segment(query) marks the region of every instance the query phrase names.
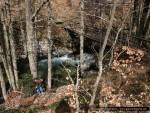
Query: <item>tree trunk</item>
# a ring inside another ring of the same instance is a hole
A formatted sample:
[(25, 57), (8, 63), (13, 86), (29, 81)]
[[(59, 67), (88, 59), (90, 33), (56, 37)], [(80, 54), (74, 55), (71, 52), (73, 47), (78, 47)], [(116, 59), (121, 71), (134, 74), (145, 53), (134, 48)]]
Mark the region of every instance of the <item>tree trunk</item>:
[(9, 28), (9, 36), (10, 34), (9, 38), (10, 36), (10, 40), (11, 54), (12, 60), (14, 75), (15, 79), (15, 83), (17, 87), (18, 88), (19, 88), (18, 81), (18, 75), (17, 62), (16, 54), (15, 50), (15, 46), (13, 34), (13, 30), (12, 23), (10, 23)]
[(51, 59), (52, 45), (52, 41), (51, 28), (51, 11), (52, 13), (51, 8), (51, 0), (49, 0), (48, 5), (48, 88), (51, 89), (52, 73), (51, 72), (52, 67), (51, 64)]
[(80, 105), (78, 92), (79, 84), (79, 75), (80, 73), (79, 72), (80, 68), (79, 70), (79, 65), (78, 63), (77, 70), (77, 77), (76, 75), (77, 79), (76, 77), (76, 83), (74, 87), (75, 87), (75, 98), (76, 108), (76, 112), (79, 113), (80, 109), (80, 106), (78, 105)]
[[(140, 26), (138, 33), (138, 35), (141, 39), (141, 37), (145, 37), (145, 36), (147, 32), (147, 25), (150, 25), (150, 21), (149, 23), (150, 20), (147, 20), (150, 18), (149, 11), (148, 13), (149, 9), (150, 1), (149, 0), (145, 0), (144, 3), (143, 7), (141, 8), (143, 9), (140, 19), (140, 24), (139, 28)], [(145, 33), (145, 31), (146, 31), (146, 32)]]
[(81, 31), (80, 36), (80, 63), (81, 77), (83, 73), (83, 63), (84, 57), (83, 59), (84, 47), (84, 10), (83, 12), (84, 8), (84, 0), (81, 0), (80, 13), (80, 20), (81, 18), (80, 23), (80, 28), (81, 26), (80, 33)]
[[(1, 46), (2, 46), (1, 44), (0, 49), (0, 59), (2, 60), (6, 74), (10, 85), (11, 83), (11, 78), (9, 74), (8, 66), (5, 53), (3, 52), (4, 48), (3, 50)], [(1, 39), (1, 41), (2, 41), (2, 40)]]
[[(110, 68), (112, 63), (113, 63), (114, 59), (114, 51), (116, 47), (117, 42), (119, 37), (119, 35), (123, 29), (125, 23), (128, 16), (130, 12), (130, 8), (126, 14), (122, 13), (124, 14), (122, 16), (125, 18), (122, 18), (122, 23), (119, 29), (118, 30), (118, 31), (116, 35), (115, 40), (112, 46), (110, 58), (108, 65)], [(124, 16), (125, 15), (127, 16)], [(123, 37), (122, 36), (122, 38), (123, 38)]]
[(6, 9), (7, 17), (8, 15), (7, 19), (8, 18), (9, 25), (8, 23), (9, 29), (9, 36), (10, 44), (11, 50), (10, 48), (11, 52), (12, 64), (13, 67), (12, 67), (15, 79), (15, 83), (18, 89), (19, 87), (18, 82), (18, 78), (17, 63), (15, 50), (15, 46), (13, 32), (13, 28), (11, 18), (10, 5), (9, 0), (5, 0)]
[(149, 15), (145, 24), (145, 26), (143, 32), (143, 36), (145, 37), (147, 37), (145, 36), (150, 34), (150, 17)]
[(6, 28), (6, 24), (4, 20), (4, 14), (2, 13), (4, 13), (0, 7), (1, 12), (0, 10), (1, 14), (1, 19), (3, 26), (4, 37), (5, 43), (5, 50), (6, 48), (5, 52), (6, 56), (5, 54), (7, 64), (8, 68), (7, 66), (9, 73), (9, 75), (8, 75), (10, 79), (11, 83), (10, 84), (15, 91), (16, 87), (15, 82), (14, 75), (12, 67), (11, 55), (10, 50), (10, 41), (8, 37), (7, 29)]
[(33, 78), (36, 78), (37, 76), (37, 54), (36, 45), (35, 41), (36, 43), (36, 38), (34, 36), (34, 21), (31, 17), (30, 12), (31, 14), (31, 8), (30, 4), (31, 6), (30, 2), (32, 1), (28, 0), (25, 0), (26, 6), (26, 24), (27, 38), (27, 42), (28, 56), (30, 68), (31, 73), (33, 76)]
[(27, 40), (25, 34), (25, 32), (23, 28), (23, 24), (22, 11), (22, 0), (18, 1), (19, 15), (20, 23), (21, 37), (22, 42), (24, 50), (24, 55), (27, 56)]
[(115, 0), (113, 5), (112, 14), (111, 12), (111, 17), (108, 28), (107, 29), (106, 35), (105, 36), (103, 44), (99, 53), (99, 63), (98, 61), (99, 65), (99, 69), (98, 76), (94, 85), (94, 87), (92, 95), (89, 106), (92, 107), (94, 104), (95, 99), (97, 90), (98, 88), (99, 82), (101, 78), (103, 67), (103, 61), (104, 51), (106, 47), (107, 42), (109, 37), (110, 31), (111, 31), (113, 22), (115, 10), (117, 5), (117, 0)]
[(0, 66), (0, 79), (2, 92), (4, 100), (8, 100), (7, 99), (6, 87), (4, 78), (1, 65)]
[(138, 32), (139, 26), (139, 2), (138, 4), (139, 0), (134, 0), (134, 5), (133, 18), (133, 24), (132, 22), (133, 26), (132, 24), (133, 34), (136, 35), (137, 30)]

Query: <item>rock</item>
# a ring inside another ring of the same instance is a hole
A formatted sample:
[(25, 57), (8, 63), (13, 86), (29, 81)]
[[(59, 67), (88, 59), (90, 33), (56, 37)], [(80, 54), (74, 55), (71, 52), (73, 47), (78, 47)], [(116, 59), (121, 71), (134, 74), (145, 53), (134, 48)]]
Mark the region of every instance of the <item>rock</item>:
[[(83, 69), (84, 71), (91, 70), (93, 68), (94, 69), (97, 65), (97, 58), (95, 54), (84, 53), (83, 58)], [(77, 62), (79, 62), (79, 56), (77, 56), (77, 57), (75, 60), (77, 65)]]
[(72, 51), (65, 47), (58, 47), (57, 50), (56, 50), (51, 53), (55, 56), (60, 56), (58, 57), (62, 56), (72, 53)]
[[(65, 47), (58, 47), (52, 51), (52, 55), (55, 56), (63, 56), (67, 54), (72, 53), (72, 51)], [(39, 41), (36, 46), (38, 51), (38, 53), (47, 54), (48, 47), (48, 43), (47, 40), (41, 40), (43, 41)]]
[(39, 103), (39, 100), (38, 99), (34, 99), (36, 100), (32, 103), (35, 104)]
[(94, 66), (96, 67), (97, 61), (97, 59), (95, 55), (93, 54), (84, 53), (83, 67), (83, 70), (89, 70), (89, 69), (93, 67), (91, 66), (95, 67)]
[(47, 53), (48, 47), (48, 43), (46, 39), (45, 40), (39, 41), (36, 46), (38, 50), (39, 53), (44, 53), (42, 54)]

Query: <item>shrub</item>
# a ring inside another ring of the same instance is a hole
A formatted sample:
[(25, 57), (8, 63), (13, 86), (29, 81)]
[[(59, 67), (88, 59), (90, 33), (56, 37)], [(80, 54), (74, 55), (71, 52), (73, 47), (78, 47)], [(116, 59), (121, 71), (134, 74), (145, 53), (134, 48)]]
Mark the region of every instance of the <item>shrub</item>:
[(31, 95), (35, 93), (34, 87), (34, 83), (33, 78), (31, 74), (25, 73), (27, 74), (22, 74), (20, 79), (19, 80), (19, 86), (23, 88), (23, 93), (25, 93), (25, 95)]

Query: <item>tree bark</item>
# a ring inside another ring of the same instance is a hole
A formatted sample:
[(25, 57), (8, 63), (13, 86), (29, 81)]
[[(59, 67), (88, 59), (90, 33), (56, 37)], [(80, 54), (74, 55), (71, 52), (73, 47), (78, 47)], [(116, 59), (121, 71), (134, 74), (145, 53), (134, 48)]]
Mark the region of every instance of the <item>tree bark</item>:
[(147, 32), (147, 25), (149, 25), (150, 25), (149, 23), (150, 23), (149, 21), (150, 21), (150, 20), (148, 20), (150, 18), (149, 11), (148, 13), (149, 9), (150, 1), (149, 0), (145, 0), (144, 3), (144, 4), (142, 8), (143, 9), (140, 19), (140, 26), (138, 27), (140, 27), (138, 32), (137, 33), (140, 38), (142, 37), (146, 37), (145, 36)]
[(7, 99), (6, 87), (4, 78), (1, 65), (0, 66), (0, 79), (2, 92), (4, 100), (8, 100)]
[(35, 19), (36, 16), (44, 5), (47, 3), (47, 0), (44, 0), (42, 4), (42, 5), (39, 6), (36, 11), (32, 14), (31, 13), (31, 1), (33, 0), (25, 0), (26, 8), (26, 23), (27, 39), (27, 44), (28, 56), (30, 68), (31, 73), (33, 76), (33, 78), (36, 78), (37, 76), (37, 38), (36, 40), (34, 29), (35, 31), (34, 27)]
[(10, 79), (11, 83), (10, 81), (10, 84), (15, 91), (16, 87), (15, 82), (14, 75), (12, 67), (11, 55), (10, 48), (10, 40), (9, 40), (7, 31), (6, 24), (4, 20), (4, 13), (0, 7), (1, 12), (0, 10), (1, 14), (1, 19), (3, 26), (4, 37), (5, 43), (5, 50), (6, 48), (5, 53), (6, 61), (8, 68), (7, 66), (9, 73), (9, 75), (8, 75)]
[(12, 59), (13, 69), (15, 79), (15, 83), (17, 87), (18, 88), (19, 88), (18, 81), (18, 75), (17, 62), (16, 54), (15, 49), (15, 44), (13, 35), (13, 31), (12, 22), (9, 26), (9, 30), (10, 40), (11, 54)]
[(9, 25), (8, 23), (9, 28), (8, 32), (9, 30), (9, 32), (10, 47), (12, 48), (10, 48), (11, 52), (12, 64), (13, 67), (12, 67), (15, 79), (15, 83), (17, 87), (18, 88), (19, 88), (18, 81), (18, 76), (17, 63), (15, 50), (15, 46), (13, 32), (13, 28), (11, 18), (10, 5), (9, 0), (5, 0), (6, 9), (7, 17), (8, 15), (7, 19), (8, 18)]
[(31, 3), (30, 5), (31, 0), (25, 0), (26, 6), (26, 24), (27, 38), (27, 42), (28, 56), (30, 68), (31, 73), (33, 76), (33, 78), (36, 78), (37, 76), (37, 53), (36, 42), (36, 38), (33, 36), (35, 36), (34, 33), (34, 21), (31, 17), (31, 5), (30, 7)]
[(79, 104), (80, 106), (79, 99), (78, 91), (79, 83), (79, 75), (80, 73), (79, 72), (80, 68), (79, 70), (79, 65), (78, 63), (77, 70), (77, 74), (76, 83), (74, 87), (76, 88), (74, 88), (75, 90), (75, 96), (76, 108), (76, 112), (79, 113), (80, 112), (80, 108)]
[(26, 57), (28, 53), (27, 52), (27, 41), (24, 29), (23, 28), (23, 23), (22, 10), (22, 0), (18, 1), (19, 15), (20, 23), (21, 37), (22, 42), (24, 50), (24, 53)]
[(84, 8), (84, 0), (81, 0), (80, 13), (80, 28), (81, 26), (80, 33), (80, 63), (81, 77), (83, 73), (83, 63), (84, 57), (83, 59), (84, 47), (84, 10), (83, 12)]
[(52, 71), (51, 73), (52, 68), (51, 63), (51, 59), (52, 45), (53, 41), (52, 43), (52, 36), (51, 31), (52, 33), (51, 29), (52, 31), (51, 26), (51, 11), (52, 13), (51, 6), (51, 0), (49, 0), (48, 3), (48, 88), (51, 89), (52, 85), (51, 87), (52, 75)]
[[(129, 15), (130, 11), (131, 8), (130, 8), (127, 13), (122, 16), (125, 18), (122, 19), (122, 23), (119, 29), (118, 30), (117, 34), (116, 35), (115, 40), (112, 46), (110, 58), (108, 65), (110, 68), (112, 63), (113, 63), (114, 59), (114, 51), (116, 47), (117, 42), (119, 37), (119, 35), (123, 29), (124, 25), (126, 20)], [(124, 16), (125, 15), (127, 16)], [(122, 36), (122, 38), (123, 38), (123, 37)]]
[[(9, 83), (10, 85), (11, 83), (11, 78), (9, 74), (8, 66), (5, 53), (2, 51), (5, 49), (2, 49), (2, 44), (0, 47), (0, 59), (2, 60), (5, 70)], [(2, 41), (2, 40), (1, 39), (1, 41)]]
[(134, 5), (133, 18), (133, 24), (132, 22), (133, 26), (132, 24), (133, 34), (136, 35), (137, 30), (138, 32), (139, 26), (139, 0), (134, 0)]
[(94, 85), (94, 87), (92, 95), (89, 106), (92, 107), (94, 104), (95, 99), (97, 90), (98, 88), (99, 82), (101, 78), (103, 67), (103, 61), (104, 51), (106, 47), (106, 45), (108, 41), (109, 35), (112, 28), (113, 21), (116, 7), (117, 5), (117, 0), (114, 0), (113, 9), (112, 10), (111, 17), (108, 28), (107, 29), (106, 34), (104, 39), (103, 44), (100, 50), (99, 55), (99, 63), (98, 61), (99, 65), (99, 69), (98, 76)]

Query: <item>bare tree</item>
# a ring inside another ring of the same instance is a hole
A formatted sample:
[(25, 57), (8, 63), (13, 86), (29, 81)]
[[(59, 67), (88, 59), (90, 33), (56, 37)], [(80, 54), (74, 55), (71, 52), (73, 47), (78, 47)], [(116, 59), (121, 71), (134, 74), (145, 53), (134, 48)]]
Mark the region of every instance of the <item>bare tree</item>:
[(77, 70), (77, 74), (76, 83), (74, 87), (75, 87), (75, 96), (76, 108), (76, 112), (79, 113), (80, 109), (80, 108), (79, 104), (80, 106), (79, 99), (78, 91), (79, 83), (79, 72), (80, 68), (79, 70), (79, 65), (78, 63)]
[(61, 63), (64, 68), (66, 71), (68, 75), (68, 78), (73, 86), (74, 90), (75, 102), (75, 104), (76, 112), (79, 113), (80, 109), (79, 97), (78, 93), (79, 85), (79, 80), (80, 70), (79, 66), (80, 68), (79, 64), (80, 65), (78, 61), (77, 71), (75, 72), (77, 72), (76, 74), (77, 76), (76, 77), (76, 81), (75, 83), (72, 77), (71, 78), (70, 71), (71, 73), (70, 69), (66, 68), (63, 64), (64, 63)]
[(0, 80), (2, 92), (4, 100), (8, 100), (7, 99), (6, 87), (4, 78), (1, 65), (0, 63)]
[(140, 22), (139, 23), (139, 31), (137, 32), (137, 36), (141, 37), (145, 37), (148, 30), (148, 26), (150, 26), (150, 17), (149, 13), (150, 1), (148, 0), (144, 0), (143, 7), (142, 6), (142, 11), (139, 18)]
[(44, 0), (43, 2), (36, 10), (32, 15), (31, 11), (32, 13), (31, 8), (31, 1), (33, 0), (25, 0), (26, 6), (26, 24), (27, 40), (27, 44), (28, 54), (30, 69), (31, 73), (35, 79), (37, 76), (37, 39), (36, 39), (34, 30), (35, 20), (36, 15), (40, 12), (41, 8), (47, 3), (47, 0)]
[(48, 39), (48, 88), (51, 89), (52, 74), (51, 71), (52, 68), (51, 63), (51, 59), (52, 45), (53, 41), (52, 43), (52, 35), (51, 31), (52, 33), (51, 25), (52, 27), (51, 22), (51, 18), (52, 20), (51, 15), (51, 11), (52, 13), (51, 6), (51, 0), (48, 0), (48, 37), (47, 35)]
[[(6, 54), (2, 51), (5, 49), (2, 49), (2, 45), (1, 43), (0, 50), (0, 59), (1, 59), (4, 66), (7, 77), (10, 84), (11, 84), (11, 78), (9, 74), (8, 65), (6, 57)], [(2, 43), (2, 40), (1, 41)]]
[(9, 30), (8, 28), (9, 34), (8, 32), (9, 36), (10, 44), (11, 49), (10, 47), (11, 53), (12, 63), (13, 69), (12, 67), (15, 79), (15, 83), (17, 87), (19, 87), (18, 82), (18, 78), (17, 63), (15, 49), (14, 37), (13, 32), (13, 28), (12, 24), (13, 24), (11, 20), (11, 18), (10, 5), (9, 0), (5, 0), (6, 11), (8, 20), (9, 24), (8, 22)]
[(99, 84), (99, 80), (100, 81), (103, 70), (103, 61), (104, 51), (106, 47), (106, 46), (109, 36), (112, 26), (114, 17), (115, 11), (117, 4), (117, 0), (114, 0), (113, 8), (112, 11), (110, 20), (109, 25), (107, 29), (106, 34), (104, 39), (103, 44), (100, 50), (99, 55), (99, 62), (98, 60), (99, 66), (98, 64), (99, 69), (98, 76), (94, 85), (94, 87), (92, 95), (89, 106), (92, 107), (94, 104), (95, 99), (97, 90)]
[(84, 58), (83, 60), (84, 46), (84, 10), (83, 12), (84, 8), (84, 0), (81, 0), (80, 13), (80, 28), (81, 26), (80, 31), (80, 64), (81, 76), (83, 73), (83, 62)]
[(24, 28), (23, 27), (23, 16), (22, 12), (23, 14), (22, 7), (22, 0), (18, 0), (18, 4), (19, 14), (20, 28), (21, 32), (21, 38), (24, 50), (25, 57), (26, 55), (27, 57), (27, 41)]
[[(110, 67), (114, 59), (114, 51), (116, 47), (117, 42), (119, 37), (119, 35), (123, 29), (123, 28), (125, 24), (125, 22), (127, 18), (129, 15), (131, 8), (132, 7), (130, 7), (126, 15), (127, 16), (124, 16), (123, 20), (122, 18), (122, 23), (119, 29), (118, 30), (117, 34), (116, 35), (115, 40), (112, 46), (111, 50), (111, 54), (110, 59), (108, 65)], [(132, 5), (131, 4), (131, 6), (132, 6)]]
[(137, 31), (138, 31), (139, 27), (139, 12), (140, 14), (139, 10), (140, 4), (139, 5), (139, 0), (134, 0), (134, 7), (133, 18), (132, 22), (133, 21), (132, 25), (133, 33), (135, 36)]
[(30, 69), (31, 73), (35, 79), (37, 76), (37, 60), (36, 49), (36, 45), (35, 40), (37, 39), (33, 36), (35, 36), (34, 33), (34, 20), (31, 15), (31, 0), (25, 0), (26, 6), (26, 23), (27, 39), (27, 44), (28, 54)]
[(6, 60), (5, 61), (7, 62), (4, 62), (8, 64), (6, 65), (4, 66), (8, 66), (4, 69), (7, 70), (8, 70), (9, 73), (7, 73), (10, 79), (10, 84), (15, 91), (16, 87), (14, 75), (12, 67), (11, 55), (10, 48), (10, 40), (9, 40), (7, 31), (6, 22), (4, 16), (4, 12), (0, 6), (0, 8), (1, 12), (0, 10), (1, 14), (1, 19), (3, 26), (4, 38), (5, 44), (4, 45), (6, 50), (4, 51), (3, 49), (3, 52), (5, 52), (5, 56)]
[(15, 45), (14, 40), (13, 31), (12, 22), (9, 26), (9, 29), (10, 41), (11, 52), (12, 62), (13, 70), (15, 79), (15, 83), (17, 87), (18, 88), (19, 88), (18, 81), (18, 75), (17, 62), (16, 54), (15, 49)]

